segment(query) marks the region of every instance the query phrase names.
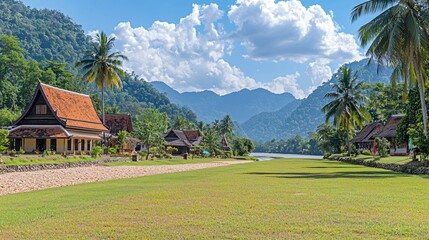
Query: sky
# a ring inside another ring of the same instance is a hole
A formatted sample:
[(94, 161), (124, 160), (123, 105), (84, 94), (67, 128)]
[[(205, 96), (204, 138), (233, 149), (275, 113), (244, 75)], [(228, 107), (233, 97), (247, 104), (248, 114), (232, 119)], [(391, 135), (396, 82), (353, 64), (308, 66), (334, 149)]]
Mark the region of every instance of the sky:
[(239, 0), (235, 1), (165, 0), (150, 1), (132, 0), (115, 1), (111, 0), (70, 0), (22, 0), (29, 7), (54, 9), (60, 11), (82, 26), (87, 35), (102, 31), (116, 38), (115, 48), (128, 56), (129, 60), (123, 64), (127, 71), (132, 71), (149, 81), (162, 81), (180, 92), (210, 90), (222, 95), (243, 89), (265, 88), (275, 93), (291, 92), (296, 98), (304, 98), (325, 81), (329, 80), (342, 64), (362, 59), (366, 50), (359, 45), (357, 33), (360, 26), (370, 20), (371, 15), (351, 24), (350, 13), (354, 6), (363, 2), (363, 0), (334, 1), (330, 0)]

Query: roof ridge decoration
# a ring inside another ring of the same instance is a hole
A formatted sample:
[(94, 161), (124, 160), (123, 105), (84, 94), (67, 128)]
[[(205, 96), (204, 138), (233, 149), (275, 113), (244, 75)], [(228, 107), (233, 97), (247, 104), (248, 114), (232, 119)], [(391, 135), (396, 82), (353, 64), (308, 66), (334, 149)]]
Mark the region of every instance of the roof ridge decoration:
[(53, 86), (43, 83), (39, 81), (40, 85), (41, 85), (51, 88), (61, 91), (69, 93), (83, 96), (88, 97), (90, 97), (90, 95), (81, 93), (74, 92), (69, 90), (63, 89)]

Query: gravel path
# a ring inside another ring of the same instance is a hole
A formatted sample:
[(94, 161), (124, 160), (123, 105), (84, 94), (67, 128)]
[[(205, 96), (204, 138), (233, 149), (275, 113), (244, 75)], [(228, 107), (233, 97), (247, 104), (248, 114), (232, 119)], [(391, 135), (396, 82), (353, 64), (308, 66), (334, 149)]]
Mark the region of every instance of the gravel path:
[(19, 172), (0, 174), (0, 195), (13, 194), (11, 193), (25, 192), (42, 189), (59, 187), (84, 183), (103, 181), (115, 179), (129, 178), (152, 175), (187, 171), (200, 169), (217, 167), (250, 162), (251, 161), (221, 161), (217, 162), (190, 164), (167, 165), (145, 166), (117, 166), (113, 167), (107, 166), (98, 166), (71, 168), (63, 169), (45, 170), (29, 172)]

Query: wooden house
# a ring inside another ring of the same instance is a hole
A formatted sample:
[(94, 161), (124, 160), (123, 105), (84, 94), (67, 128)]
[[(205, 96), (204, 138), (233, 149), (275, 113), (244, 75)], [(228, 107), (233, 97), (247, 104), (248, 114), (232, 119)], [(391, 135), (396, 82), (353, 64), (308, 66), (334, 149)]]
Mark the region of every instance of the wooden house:
[(89, 153), (97, 142), (101, 141), (103, 132), (108, 132), (107, 128), (101, 122), (97, 114), (92, 101), (89, 95), (82, 94), (39, 83), (32, 99), (26, 110), (19, 119), (15, 121), (14, 125), (9, 131), (8, 137), (11, 141), (11, 148), (18, 150), (22, 148), (26, 153), (39, 152), (46, 150), (50, 150), (59, 153), (67, 154), (76, 153)]
[(365, 125), (361, 130), (351, 141), (355, 145), (357, 150), (359, 151), (366, 150), (370, 150), (371, 154), (376, 154), (375, 149), (375, 144), (373, 136), (377, 135), (384, 127), (384, 125), (380, 122), (375, 122)]
[(199, 130), (185, 130), (183, 131), (170, 129), (164, 136), (164, 139), (166, 143), (166, 146), (169, 146), (177, 148), (179, 150), (174, 154), (179, 154), (190, 153), (191, 149), (195, 146), (197, 146), (201, 144), (203, 139)]
[(403, 114), (398, 114), (396, 115), (392, 115), (387, 121), (385, 125), (379, 133), (375, 134), (372, 138), (373, 139), (377, 138), (375, 137), (385, 138), (389, 141), (390, 145), (390, 155), (408, 155), (408, 151), (409, 151), (407, 142), (397, 144), (395, 140), (396, 136), (397, 136), (396, 129), (397, 126), (400, 121), (405, 115)]
[(231, 151), (231, 148), (228, 143), (227, 139), (225, 135), (223, 135), (221, 139), (221, 144), (220, 149), (226, 151)]
[[(131, 134), (133, 131), (131, 116), (130, 114), (105, 114), (105, 125), (109, 130), (108, 138), (109, 146), (114, 146), (118, 144), (118, 140), (117, 136), (120, 131), (126, 131)], [(136, 150), (136, 148), (141, 149), (141, 140), (128, 136), (125, 140), (125, 145), (121, 151), (130, 152)], [(101, 116), (100, 117), (101, 120)]]

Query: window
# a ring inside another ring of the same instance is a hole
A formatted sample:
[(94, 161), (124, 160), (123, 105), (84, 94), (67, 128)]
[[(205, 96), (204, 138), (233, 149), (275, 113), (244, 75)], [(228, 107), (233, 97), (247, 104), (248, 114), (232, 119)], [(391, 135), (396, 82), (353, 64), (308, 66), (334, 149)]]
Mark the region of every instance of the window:
[(51, 139), (50, 148), (51, 151), (56, 151), (57, 141), (56, 139)]
[(47, 105), (36, 105), (36, 114), (40, 115), (45, 114), (47, 114)]
[(18, 138), (17, 139), (13, 139), (11, 142), (11, 149), (15, 149), (15, 151), (19, 151), (22, 147), (22, 139)]
[(74, 149), (76, 151), (78, 151), (80, 149), (78, 148), (79, 140), (77, 139), (74, 140), (74, 146), (75, 144)]
[(40, 152), (44, 152), (42, 151), (46, 150), (46, 139), (36, 139), (36, 150)]
[(82, 139), (81, 142), (81, 151), (84, 151), (85, 149), (85, 140)]
[(91, 140), (87, 140), (87, 151), (90, 151), (91, 149)]
[(71, 151), (72, 147), (71, 144), (72, 146), (72, 141), (73, 140), (69, 139), (67, 141), (67, 150), (70, 151)]

